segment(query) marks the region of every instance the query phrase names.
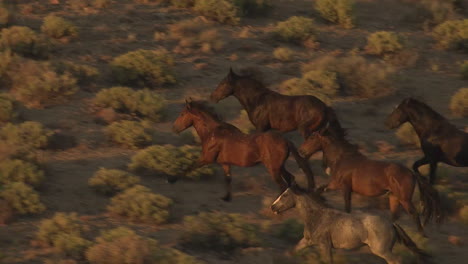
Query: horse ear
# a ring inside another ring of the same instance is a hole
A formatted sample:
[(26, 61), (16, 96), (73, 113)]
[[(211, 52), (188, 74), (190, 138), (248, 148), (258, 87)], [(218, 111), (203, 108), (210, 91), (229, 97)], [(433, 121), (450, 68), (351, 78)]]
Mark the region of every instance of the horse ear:
[(189, 111), (191, 109), (192, 105), (191, 106), (191, 101), (188, 101), (186, 98), (185, 101), (186, 107)]
[(234, 80), (237, 76), (234, 72), (231, 66), (227, 77), (228, 81), (234, 81)]
[(329, 128), (330, 124), (331, 123), (327, 121), (326, 125), (318, 131), (320, 135), (324, 135), (322, 134)]

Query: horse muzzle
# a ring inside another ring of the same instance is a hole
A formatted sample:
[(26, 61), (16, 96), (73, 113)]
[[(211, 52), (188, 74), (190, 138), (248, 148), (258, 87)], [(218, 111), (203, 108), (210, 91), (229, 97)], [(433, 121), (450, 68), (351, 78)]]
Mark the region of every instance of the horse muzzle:
[(274, 205), (270, 205), (272, 206), (270, 207), (273, 212), (274, 213), (276, 214), (280, 214), (281, 212), (281, 211), (278, 207), (277, 205), (273, 204)]

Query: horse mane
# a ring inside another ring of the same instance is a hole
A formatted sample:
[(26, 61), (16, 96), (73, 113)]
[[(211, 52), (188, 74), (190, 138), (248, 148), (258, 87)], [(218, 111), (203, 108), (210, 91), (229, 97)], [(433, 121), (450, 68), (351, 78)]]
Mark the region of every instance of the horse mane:
[(294, 194), (299, 195), (304, 195), (309, 197), (310, 198), (319, 205), (325, 207), (329, 207), (326, 203), (326, 199), (321, 194), (314, 191), (308, 191), (305, 189), (297, 185), (292, 185), (290, 187)]
[(347, 138), (348, 134), (347, 129), (343, 128), (344, 127), (331, 125), (325, 130), (324, 134), (325, 136), (329, 136), (333, 142), (335, 142), (339, 143), (341, 147), (347, 151), (350, 151), (355, 152), (353, 151), (359, 152), (359, 146), (350, 142)]
[(423, 117), (424, 116), (428, 116), (435, 119), (442, 120), (446, 120), (446, 118), (444, 117), (436, 111), (434, 110), (428, 105), (412, 97), (407, 97), (403, 102), (407, 101), (407, 108), (413, 110), (417, 112), (419, 116)]
[(196, 109), (209, 116), (218, 121), (223, 122), (223, 118), (215, 111), (214, 107), (210, 106), (206, 100), (199, 100), (195, 101), (191, 101), (190, 103), (191, 107), (192, 107)]

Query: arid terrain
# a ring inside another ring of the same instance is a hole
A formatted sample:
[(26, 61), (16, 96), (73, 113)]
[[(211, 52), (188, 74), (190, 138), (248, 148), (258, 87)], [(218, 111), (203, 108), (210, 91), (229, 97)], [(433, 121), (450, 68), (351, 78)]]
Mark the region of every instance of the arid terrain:
[[(19, 118), (13, 122), (35, 121), (64, 136), (63, 147), (41, 149), (38, 159), (45, 171), (44, 183), (36, 189), (46, 210), (40, 214), (15, 216), (12, 221), (0, 227), (0, 264), (41, 263), (53, 259), (74, 259), (75, 263), (89, 263), (84, 257), (56, 255), (52, 250), (35, 245), (34, 240), (41, 221), (59, 212), (75, 212), (90, 229), (87, 239), (94, 240), (101, 230), (124, 226), (143, 236), (156, 239), (161, 245), (172, 247), (207, 263), (219, 264), (238, 263), (246, 264), (321, 263), (310, 257), (293, 257), (288, 253), (298, 241), (283, 239), (273, 231), (285, 220), (298, 217), (294, 209), (280, 215), (274, 215), (269, 208), (279, 190), (261, 165), (250, 168), (233, 168), (233, 201), (228, 203), (218, 199), (225, 193), (221, 166), (215, 165), (215, 176), (199, 180), (182, 179), (170, 185), (163, 175), (140, 175), (142, 185), (173, 200), (170, 219), (164, 224), (156, 224), (132, 222), (122, 217), (112, 217), (106, 209), (111, 197), (97, 193), (88, 186), (88, 180), (100, 168), (127, 170), (127, 166), (138, 149), (126, 148), (109, 141), (104, 132), (107, 124), (103, 119), (109, 118), (92, 104), (96, 94), (103, 89), (121, 85), (115, 81), (110, 64), (115, 57), (139, 49), (154, 50), (164, 48), (173, 56), (176, 84), (148, 87), (166, 99), (164, 117), (151, 125), (155, 131), (154, 144), (197, 145), (187, 134), (179, 135), (172, 132), (172, 124), (183, 108), (186, 97), (208, 100), (211, 93), (232, 67), (237, 73), (248, 67), (261, 72), (262, 81), (271, 89), (278, 91), (285, 80), (301, 77), (301, 67), (322, 56), (361, 55), (369, 61), (390, 66), (394, 69), (386, 88), (372, 96), (340, 95), (330, 96), (326, 101), (336, 109), (339, 120), (348, 131), (350, 141), (360, 146), (364, 154), (376, 159), (396, 161), (410, 167), (422, 154), (419, 148), (401, 143), (394, 131), (384, 127), (384, 120), (397, 104), (409, 96), (422, 100), (463, 130), (468, 127), (468, 119), (454, 115), (449, 107), (453, 95), (468, 84), (460, 75), (460, 65), (468, 59), (468, 54), (457, 50), (445, 50), (438, 47), (431, 34), (432, 24), (425, 25), (426, 18), (411, 0), (357, 0), (354, 8), (355, 26), (348, 29), (324, 20), (314, 8), (312, 0), (273, 0), (271, 10), (264, 15), (243, 17), (237, 25), (222, 24), (198, 17), (209, 29), (216, 29), (215, 40), (223, 43), (215, 48), (181, 48), (180, 39), (171, 36), (171, 26), (185, 19), (197, 19), (197, 12), (150, 1), (113, 0), (104, 8), (82, 5), (77, 1), (18, 1), (13, 8), (12, 25), (26, 26), (40, 33), (44, 17), (53, 14), (66, 19), (77, 27), (79, 33), (75, 38), (56, 40), (47, 60), (53, 62), (64, 61), (92, 66), (99, 70), (99, 76), (91, 82), (79, 84), (79, 90), (65, 102), (45, 107), (29, 107), (21, 103), (18, 109)], [(258, 247), (237, 250), (227, 254), (185, 247), (179, 243), (184, 217), (208, 211), (217, 211), (241, 214), (246, 222), (257, 224), (261, 242)], [(463, 264), (468, 258), (468, 229), (456, 209), (439, 228), (433, 222), (426, 227), (428, 239), (414, 239), (434, 256), (436, 263)], [(293, 16), (302, 16), (314, 19), (316, 35), (315, 46), (283, 42), (272, 36), (276, 24)], [(365, 48), (368, 35), (378, 31), (393, 31), (401, 35), (406, 44), (400, 54), (388, 59), (366, 53)], [(466, 198), (455, 202), (468, 206), (468, 169), (451, 167), (440, 164), (438, 174), (441, 190), (463, 194), (450, 199)], [(212, 105), (227, 122), (245, 126), (246, 122), (240, 118), (242, 107), (235, 98), (230, 97)], [(385, 263), (371, 253), (366, 246), (356, 251), (334, 250), (338, 263)], [(369, 198), (353, 195), (353, 208), (375, 211), (389, 216), (386, 204), (387, 197)], [(317, 153), (309, 161), (320, 185), (330, 180), (321, 167), (321, 154)], [(342, 211), (344, 205), (340, 191), (325, 194), (329, 204)], [(274, 58), (274, 49), (284, 46), (295, 52), (289, 60)], [(399, 223), (413, 235), (416, 229), (409, 216), (402, 212)], [(304, 175), (291, 156), (286, 166), (304, 184)], [(296, 131), (284, 135), (299, 145), (303, 140)], [(457, 14), (466, 18), (468, 6)]]

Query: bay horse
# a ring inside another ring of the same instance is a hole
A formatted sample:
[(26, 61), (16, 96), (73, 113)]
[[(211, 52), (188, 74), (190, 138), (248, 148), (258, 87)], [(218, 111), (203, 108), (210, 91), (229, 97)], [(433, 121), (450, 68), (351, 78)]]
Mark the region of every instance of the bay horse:
[(335, 111), (318, 98), (310, 95), (290, 96), (278, 93), (269, 89), (263, 84), (250, 76), (242, 76), (238, 75), (230, 68), (229, 72), (225, 78), (220, 82), (215, 90), (211, 93), (210, 97), (212, 101), (217, 103), (221, 100), (232, 95), (237, 98), (240, 103), (246, 111), (250, 120), (255, 127), (257, 132), (262, 132), (273, 129), (283, 132), (298, 130), (304, 139), (328, 122), (339, 125)]
[[(245, 134), (236, 127), (228, 123), (222, 121), (218, 115), (205, 103), (201, 101), (186, 102), (185, 107), (173, 124), (173, 131), (179, 133), (192, 126), (194, 127), (201, 140), (202, 152), (199, 161), (189, 170), (213, 163), (221, 164), (225, 174), (226, 194), (222, 199), (226, 201), (231, 201), (231, 165), (242, 167), (251, 167), (261, 163), (265, 166), (269, 173), (283, 192), (294, 181), (294, 176), (285, 169), (285, 162), (291, 152), (299, 166), (305, 172), (308, 182), (308, 188), (313, 189), (314, 184), (313, 174), (307, 162), (298, 153), (294, 145), (289, 141), (285, 139), (278, 133), (272, 132)], [(178, 178), (172, 177), (167, 179), (171, 183), (175, 182)]]
[(388, 128), (393, 129), (398, 127), (407, 121), (412, 125), (420, 140), (421, 148), (425, 156), (413, 163), (413, 170), (419, 174), (419, 167), (426, 164), (430, 165), (429, 179), (431, 184), (435, 183), (437, 163), (442, 162), (449, 165), (459, 167), (468, 167), (468, 134), (458, 129), (445, 118), (425, 104), (413, 98), (406, 98), (400, 103), (386, 119), (385, 124)]
[(438, 192), (420, 175), (415, 173), (404, 166), (394, 162), (381, 161), (369, 159), (358, 150), (358, 147), (350, 143), (345, 137), (346, 133), (343, 128), (335, 128), (327, 124), (324, 128), (316, 132), (307, 139), (299, 148), (299, 152), (301, 156), (307, 158), (311, 155), (321, 150), (327, 161), (327, 166), (329, 167), (331, 180), (326, 186), (322, 186), (319, 190), (342, 190), (344, 195), (345, 207), (346, 212), (351, 212), (351, 193), (354, 192), (365, 196), (374, 197), (389, 193), (389, 204), (393, 221), (397, 220), (400, 205), (404, 208), (407, 213), (412, 216), (415, 223), (419, 231), (424, 235), (424, 231), (417, 211), (412, 202), (412, 198), (416, 182), (418, 184), (420, 192), (420, 196), (423, 206), (423, 214), (425, 224), (435, 216), (438, 223), (440, 223), (442, 216)]
[(390, 264), (402, 264), (401, 259), (396, 255), (392, 251), (395, 241), (401, 243), (414, 253), (422, 263), (431, 263), (431, 256), (419, 248), (399, 225), (393, 223), (386, 218), (380, 215), (366, 213), (358, 211), (349, 214), (330, 208), (315, 196), (305, 192), (293, 185), (286, 190), (275, 200), (271, 206), (272, 211), (276, 213), (280, 213), (294, 207), (298, 210), (300, 219), (304, 222), (304, 228), (303, 237), (295, 247), (293, 252), (297, 252), (304, 248), (315, 245), (319, 247), (321, 257), (329, 263), (333, 263), (332, 249), (355, 249), (367, 245), (372, 253), (384, 259)]

